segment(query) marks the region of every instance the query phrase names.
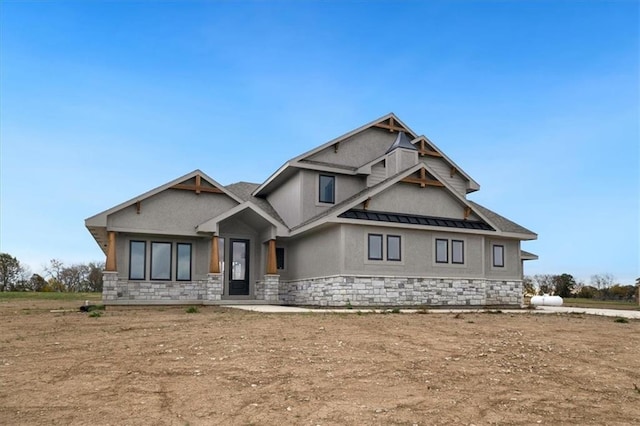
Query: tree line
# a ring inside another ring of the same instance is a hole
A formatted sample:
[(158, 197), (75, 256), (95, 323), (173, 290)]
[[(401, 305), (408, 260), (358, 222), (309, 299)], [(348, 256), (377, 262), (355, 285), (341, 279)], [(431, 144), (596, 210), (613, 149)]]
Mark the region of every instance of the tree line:
[(541, 274), (530, 276), (525, 276), (523, 282), (524, 291), (526, 295), (546, 294), (555, 295), (565, 298), (584, 298), (602, 300), (612, 300), (631, 301), (638, 300), (638, 294), (640, 287), (640, 278), (636, 279), (636, 285), (622, 285), (614, 283), (614, 276), (608, 273), (592, 275), (590, 279), (590, 284), (588, 285), (581, 281), (576, 281), (571, 274), (564, 273), (559, 275)]
[(94, 262), (66, 265), (58, 259), (52, 259), (44, 268), (44, 276), (36, 273), (32, 273), (28, 266), (21, 264), (19, 260), (7, 253), (0, 253), (0, 291), (30, 291), (53, 292), (102, 292), (103, 283), (102, 274), (104, 267), (104, 262)]

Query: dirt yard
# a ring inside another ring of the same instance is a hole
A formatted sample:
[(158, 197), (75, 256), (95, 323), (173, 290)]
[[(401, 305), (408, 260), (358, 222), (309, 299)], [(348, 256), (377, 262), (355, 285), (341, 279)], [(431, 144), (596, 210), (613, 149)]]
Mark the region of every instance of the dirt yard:
[(0, 303), (0, 424), (13, 425), (53, 424), (144, 425), (257, 424), (265, 425), (412, 424), (637, 424), (640, 419), (640, 322), (618, 323), (611, 318), (572, 315), (514, 314), (262, 314), (201, 306), (198, 313), (186, 313), (185, 307), (165, 307), (108, 309), (101, 317), (91, 317), (84, 313), (50, 313), (50, 309), (79, 307), (79, 302), (9, 300)]

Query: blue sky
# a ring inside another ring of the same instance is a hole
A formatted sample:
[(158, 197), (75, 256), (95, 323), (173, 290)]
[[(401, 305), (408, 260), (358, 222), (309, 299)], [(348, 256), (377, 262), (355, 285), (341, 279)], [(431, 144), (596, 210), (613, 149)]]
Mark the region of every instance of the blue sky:
[(226, 185), (240, 180), (262, 182), (286, 160), (391, 111), (417, 132), (430, 138), (482, 186), (471, 198), (538, 233), (539, 239), (522, 247), (539, 255), (541, 260), (526, 263), (526, 274), (567, 272), (587, 281), (593, 273), (612, 273), (618, 282), (630, 283), (640, 275), (639, 76), (639, 5), (636, 1), (304, 2), (8, 2), (0, 4), (0, 251), (11, 253), (37, 273), (53, 257), (68, 263), (102, 260), (104, 256), (84, 226), (84, 219), (197, 168)]

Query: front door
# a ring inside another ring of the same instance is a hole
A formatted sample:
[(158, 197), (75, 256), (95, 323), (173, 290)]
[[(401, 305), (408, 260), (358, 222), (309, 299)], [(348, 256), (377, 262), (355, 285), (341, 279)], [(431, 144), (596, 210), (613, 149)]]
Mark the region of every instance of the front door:
[(229, 295), (249, 295), (249, 240), (237, 239), (230, 239), (230, 262), (231, 264), (229, 270)]

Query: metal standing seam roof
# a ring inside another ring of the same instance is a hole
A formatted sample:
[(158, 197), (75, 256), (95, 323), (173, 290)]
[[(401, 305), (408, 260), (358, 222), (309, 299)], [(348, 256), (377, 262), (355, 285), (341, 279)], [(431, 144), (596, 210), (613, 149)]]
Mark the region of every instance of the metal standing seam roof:
[(398, 148), (402, 148), (414, 151), (417, 151), (417, 149), (411, 142), (411, 141), (404, 132), (400, 131), (397, 136), (393, 144), (389, 148), (386, 153), (389, 153)]
[(341, 218), (386, 222), (419, 225), (423, 225), (454, 228), (492, 231), (496, 230), (484, 222), (456, 219), (416, 215), (412, 215), (384, 212), (356, 209), (351, 209), (337, 216)]

